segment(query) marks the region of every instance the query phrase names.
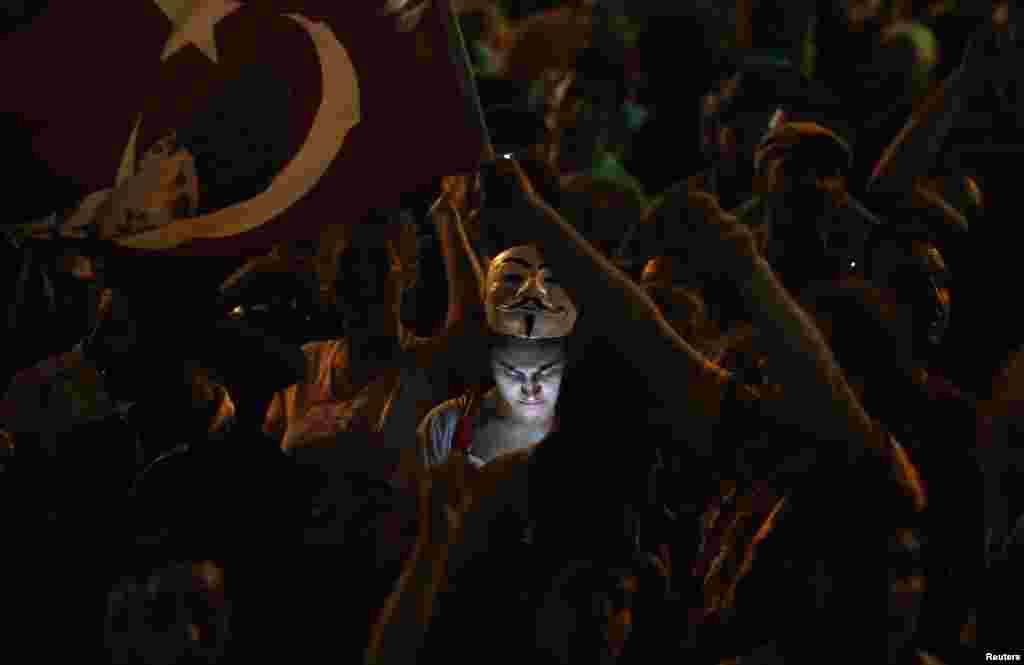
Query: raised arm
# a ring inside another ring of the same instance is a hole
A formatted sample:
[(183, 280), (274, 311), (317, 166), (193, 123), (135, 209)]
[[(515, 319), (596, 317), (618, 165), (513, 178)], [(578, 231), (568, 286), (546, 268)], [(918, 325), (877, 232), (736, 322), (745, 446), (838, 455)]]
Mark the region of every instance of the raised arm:
[(483, 307), (480, 293), (477, 270), (473, 262), (474, 257), (461, 236), (465, 233), (464, 229), (460, 231), (457, 211), (446, 195), (432, 211), (432, 216), (439, 238), (445, 264), (448, 287), (448, 310), (445, 327), (445, 335), (462, 333), (469, 322), (479, 319), (483, 314)]
[[(672, 185), (656, 198), (641, 218), (633, 222), (626, 231), (616, 254), (616, 259), (619, 265), (628, 265), (630, 269), (642, 267), (650, 259), (662, 254), (665, 246), (663, 239), (665, 232), (665, 221), (663, 216), (656, 214), (659, 208), (667, 198), (680, 196), (683, 191), (700, 191), (715, 195), (714, 183), (709, 170), (689, 177)], [(754, 207), (757, 203), (756, 198), (741, 205), (736, 214)]]
[(947, 137), (972, 96), (980, 93), (983, 80), (964, 67), (959, 67), (913, 113), (891, 144), (887, 146), (873, 170), (868, 188), (873, 191), (894, 191), (905, 192), (911, 188), (915, 176), (930, 172), (934, 166), (940, 150)]
[(999, 49), (992, 25), (982, 27), (971, 39), (961, 65), (916, 109), (894, 140), (883, 152), (871, 176), (869, 190), (908, 193), (913, 187), (915, 177), (932, 171), (945, 140), (966, 109), (972, 97), (984, 95), (986, 84), (993, 75), (993, 68), (1014, 67), (1009, 58), (1002, 58), (992, 51)]
[(965, 215), (950, 204), (941, 194), (922, 182), (916, 182), (910, 195), (911, 204), (916, 207), (933, 210), (940, 215), (945, 222), (940, 235), (948, 242), (952, 234), (965, 233), (969, 231), (969, 221)]
[(697, 192), (679, 192), (678, 199), (667, 203), (667, 216), (678, 216), (671, 242), (688, 247), (692, 268), (699, 274), (722, 276), (738, 287), (764, 350), (780, 369), (779, 381), (785, 388), (778, 417), (826, 441), (861, 441), (873, 432), (873, 424), (850, 389), (825, 340), (812, 321), (783, 286), (769, 265), (757, 252), (755, 236), (736, 217), (722, 210), (713, 196)]
[(772, 361), (774, 379), (784, 387), (782, 395), (769, 403), (771, 412), (780, 421), (793, 425), (824, 442), (861, 442), (873, 440), (874, 425), (848, 385), (825, 340), (810, 317), (800, 307), (786, 290), (766, 262), (760, 258), (752, 258), (749, 276), (742, 284), (743, 299), (758, 332), (759, 342)]
[(825, 340), (812, 321), (785, 289), (766, 261), (758, 255), (754, 236), (736, 217), (723, 211), (713, 196), (680, 188), (664, 203), (664, 217), (677, 220), (666, 228), (665, 240), (670, 247), (687, 248), (691, 267), (698, 274), (723, 276), (738, 287), (766, 352), (780, 368), (779, 381), (784, 387), (783, 395), (767, 404), (776, 419), (798, 427), (824, 442), (840, 443), (851, 456), (857, 457), (871, 449), (889, 456), (891, 452), (889, 439), (879, 437), (877, 429), (849, 387)]
[(782, 387), (782, 392), (760, 400), (762, 412), (780, 422), (794, 426), (813, 437), (818, 442), (816, 459), (828, 459), (840, 466), (863, 460), (881, 471), (917, 511), (925, 505), (924, 493), (915, 469), (904, 451), (887, 432), (870, 418), (851, 389), (824, 338), (811, 319), (788, 293), (765, 260), (757, 256), (755, 240), (750, 230), (732, 215), (722, 211), (714, 197), (703, 193), (688, 192), (685, 201), (689, 219), (680, 224), (674, 241), (689, 247), (693, 268), (699, 273), (719, 273), (739, 287), (748, 312), (758, 332), (761, 349), (767, 353), (778, 373), (773, 376)]
[(417, 361), (420, 368), (428, 373), (435, 388), (435, 394), (430, 404), (424, 404), (416, 415), (421, 419), (430, 408), (451, 395), (447, 388), (453, 373), (460, 383), (471, 381), (475, 371), (478, 359), (470, 350), (480, 337), (479, 331), (484, 315), (479, 278), (480, 267), (462, 224), (453, 192), (449, 189), (434, 205), (430, 213), (438, 233), (447, 274), (449, 304), (445, 327), (441, 334), (418, 346)]
[(675, 399), (687, 393), (687, 388), (719, 382), (725, 375), (680, 337), (645, 291), (588, 242), (555, 211), (537, 196), (519, 166), (512, 160), (500, 160), (497, 165), (509, 186), (520, 187), (531, 208), (514, 218), (515, 234), (541, 247), (547, 260), (554, 266), (559, 280), (573, 296), (581, 311), (580, 325), (588, 326), (591, 332), (598, 331), (635, 360), (637, 366), (657, 392)]

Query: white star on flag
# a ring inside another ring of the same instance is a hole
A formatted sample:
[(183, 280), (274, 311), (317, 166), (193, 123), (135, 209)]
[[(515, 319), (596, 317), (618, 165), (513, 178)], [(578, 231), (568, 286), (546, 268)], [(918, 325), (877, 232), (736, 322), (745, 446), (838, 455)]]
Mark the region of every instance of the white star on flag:
[(214, 26), (223, 18), (241, 7), (240, 3), (229, 0), (152, 0), (173, 23), (175, 30), (169, 39), (161, 57), (164, 62), (188, 44), (193, 44), (213, 62), (218, 64), (218, 57), (214, 35)]

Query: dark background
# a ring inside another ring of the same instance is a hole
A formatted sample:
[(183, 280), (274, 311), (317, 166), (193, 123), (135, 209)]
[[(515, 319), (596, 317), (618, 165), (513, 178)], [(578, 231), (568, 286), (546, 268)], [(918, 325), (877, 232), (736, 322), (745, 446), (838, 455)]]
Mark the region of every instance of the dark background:
[[(992, 375), (1009, 350), (1024, 342), (1016, 323), (1018, 307), (1015, 266), (1019, 264), (1019, 242), (1015, 194), (1018, 186), (1014, 168), (1024, 156), (1024, 141), (1011, 118), (985, 115), (987, 100), (977, 100), (972, 118), (950, 138), (950, 160), (976, 174), (990, 204), (984, 222), (972, 230), (973, 246), (980, 250), (970, 274), (955, 274), (957, 294), (948, 345), (973, 350), (949, 359), (950, 373), (966, 390), (985, 394)], [(642, 62), (649, 83), (640, 93), (639, 101), (651, 111), (651, 119), (635, 138), (627, 168), (643, 183), (649, 195), (707, 166), (697, 144), (698, 98), (718, 76), (718, 57), (711, 19), (697, 11), (675, 11), (653, 20), (648, 17), (640, 45)], [(0, 383), (5, 384), (12, 372), (53, 353), (67, 349), (86, 332), (85, 288), (50, 271), (57, 293), (56, 314), (42, 296), (41, 273), (34, 271), (17, 331), (7, 328), (6, 314), (24, 254), (0, 240), (0, 294), (7, 344), (0, 362)], [(86, 193), (51, 172), (45, 163), (33, 157), (26, 131), (0, 116), (0, 141), (5, 153), (4, 207), (0, 224), (23, 223), (72, 204)], [(443, 316), (445, 289), (442, 267), (434, 246), (422, 255), (422, 289), (417, 298), (421, 334), (430, 334)], [(975, 22), (969, 19), (943, 19), (934, 26), (946, 48), (939, 73), (945, 73), (959, 60), (962, 47)], [(27, 24), (50, 4), (44, 0), (7, 0), (0, 4), (0, 36)], [(755, 14), (757, 26), (779, 21), (778, 3), (763, 2)], [(429, 192), (411, 193), (403, 204), (415, 211), (422, 222)], [(51, 264), (59, 258), (52, 249), (38, 248), (32, 253), (35, 263)], [(756, 47), (782, 47), (777, 38), (761, 38)], [(520, 12), (547, 6), (549, 2), (520, 3)], [(422, 231), (428, 239), (432, 229), (424, 222)]]

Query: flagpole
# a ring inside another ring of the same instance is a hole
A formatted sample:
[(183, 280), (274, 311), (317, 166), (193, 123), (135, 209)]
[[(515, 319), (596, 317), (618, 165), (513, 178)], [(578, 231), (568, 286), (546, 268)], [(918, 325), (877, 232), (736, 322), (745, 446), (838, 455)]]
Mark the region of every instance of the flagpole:
[(457, 18), (450, 1), (443, 3), (443, 10), (446, 14), (450, 53), (453, 63), (460, 69), (464, 95), (472, 106), (472, 111), (478, 118), (483, 136), (483, 145), (481, 157), (483, 162), (489, 162), (497, 159), (476, 85), (475, 80), (463, 34), (459, 26)]

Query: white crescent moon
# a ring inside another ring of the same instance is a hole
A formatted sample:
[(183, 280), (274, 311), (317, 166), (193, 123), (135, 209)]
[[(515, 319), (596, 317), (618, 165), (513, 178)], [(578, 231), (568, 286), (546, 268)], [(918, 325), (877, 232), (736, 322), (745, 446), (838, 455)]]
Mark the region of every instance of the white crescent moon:
[(307, 137), (300, 150), (265, 191), (246, 201), (202, 216), (184, 219), (147, 232), (113, 239), (118, 245), (135, 249), (150, 250), (170, 249), (197, 239), (212, 239), (229, 237), (255, 229), (287, 210), (314, 187), (340, 152), (348, 133), (360, 120), (360, 99), (357, 73), (346, 50), (328, 25), (321, 22), (314, 22), (301, 15), (291, 14), (286, 16), (297, 22), (310, 34), (319, 57), (322, 71), (322, 100)]

